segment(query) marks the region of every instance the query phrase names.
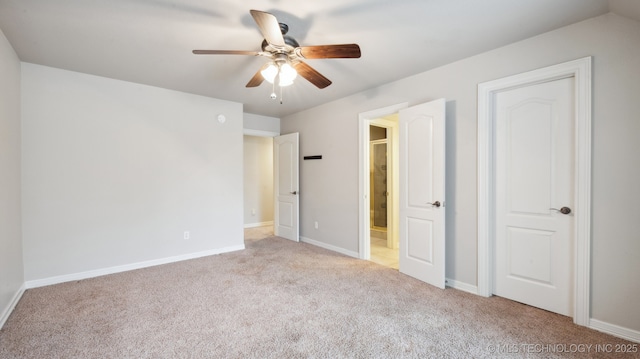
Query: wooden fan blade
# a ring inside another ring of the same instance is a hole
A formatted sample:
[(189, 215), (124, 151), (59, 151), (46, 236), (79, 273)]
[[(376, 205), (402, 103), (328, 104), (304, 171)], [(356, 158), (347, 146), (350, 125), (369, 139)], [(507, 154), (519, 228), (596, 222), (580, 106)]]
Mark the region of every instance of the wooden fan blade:
[(298, 74), (306, 79), (317, 87), (321, 89), (325, 88), (330, 85), (332, 82), (310, 66), (303, 62), (299, 62), (291, 64), (298, 73)]
[(245, 55), (258, 56), (260, 52), (252, 51), (251, 51), (229, 50), (192, 50), (193, 54), (222, 54), (241, 55)]
[(296, 53), (306, 59), (336, 58), (361, 58), (361, 53), (359, 45), (355, 44), (340, 44), (338, 45), (329, 45), (311, 46), (307, 46), (296, 48)]
[(266, 41), (270, 44), (276, 46), (285, 46), (284, 38), (281, 30), (278, 21), (275, 16), (269, 13), (261, 11), (255, 10), (250, 10), (251, 14), (258, 26)]
[(261, 71), (266, 68), (269, 64), (269, 63), (264, 64), (249, 81), (246, 85), (247, 88), (256, 87), (258, 87), (264, 81), (264, 77), (262, 76)]

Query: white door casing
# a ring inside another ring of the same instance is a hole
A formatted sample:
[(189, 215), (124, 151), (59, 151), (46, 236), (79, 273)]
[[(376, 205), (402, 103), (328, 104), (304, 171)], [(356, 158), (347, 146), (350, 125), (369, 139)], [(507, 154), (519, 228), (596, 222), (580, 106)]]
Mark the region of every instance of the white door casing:
[(479, 84), (478, 89), (478, 171), (477, 175), (478, 187), (478, 280), (477, 290), (479, 295), (488, 296), (492, 295), (494, 288), (493, 276), (495, 225), (495, 177), (494, 173), (495, 157), (495, 120), (496, 110), (495, 101), (497, 93), (519, 87), (566, 78), (574, 78), (574, 102), (575, 116), (574, 139), (574, 197), (575, 207), (573, 214), (574, 225), (572, 235), (574, 259), (573, 268), (573, 317), (575, 324), (588, 326), (590, 319), (590, 277), (591, 155), (591, 56), (580, 59), (523, 73)]
[[(495, 185), (495, 229), (494, 294), (570, 317), (573, 313), (573, 221), (574, 195), (573, 190), (574, 174), (574, 78), (565, 78), (552, 81), (529, 85), (497, 93), (495, 97), (496, 110)], [(566, 214), (560, 213), (559, 208), (564, 208)]]
[(389, 130), (388, 137), (390, 144), (389, 150), (392, 152), (391, 168), (389, 169), (392, 173), (391, 194), (388, 202), (391, 206), (390, 212), (392, 212), (387, 228), (388, 234), (394, 243), (399, 243), (397, 226), (399, 222), (398, 216), (399, 210), (398, 190), (399, 185), (397, 165), (399, 162), (398, 155), (399, 131), (397, 121), (389, 121), (382, 118), (395, 114), (400, 110), (408, 107), (408, 103), (402, 103), (362, 113), (359, 114), (359, 199), (359, 258), (365, 260), (370, 260), (370, 198), (369, 163), (370, 159), (369, 136), (369, 126), (373, 124), (379, 126), (385, 127)]
[(399, 268), (401, 272), (441, 288), (445, 288), (445, 119), (445, 99), (440, 99), (423, 104), (400, 110), (400, 231)]
[(295, 241), (299, 241), (299, 133), (292, 133), (285, 135), (274, 137), (274, 214), (274, 234), (287, 239)]

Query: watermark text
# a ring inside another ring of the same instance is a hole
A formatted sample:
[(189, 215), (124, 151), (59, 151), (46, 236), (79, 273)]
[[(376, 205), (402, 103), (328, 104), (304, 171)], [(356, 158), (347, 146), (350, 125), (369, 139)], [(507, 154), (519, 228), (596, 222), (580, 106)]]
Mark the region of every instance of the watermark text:
[(534, 353), (638, 353), (639, 349), (637, 344), (550, 344), (528, 343), (518, 343), (516, 344), (489, 344), (486, 349), (491, 353), (511, 354)]

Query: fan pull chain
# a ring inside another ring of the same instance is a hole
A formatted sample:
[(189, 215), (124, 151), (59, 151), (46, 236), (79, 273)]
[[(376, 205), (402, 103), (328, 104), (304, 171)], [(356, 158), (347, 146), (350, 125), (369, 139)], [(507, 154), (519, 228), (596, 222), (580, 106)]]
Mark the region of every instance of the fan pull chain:
[(283, 103), (283, 98), (282, 93), (283, 89), (282, 91), (282, 86), (279, 86), (280, 90), (280, 102), (281, 106)]
[(278, 97), (277, 96), (275, 92), (275, 80), (274, 83), (272, 85), (272, 92), (270, 96), (272, 100), (274, 100)]

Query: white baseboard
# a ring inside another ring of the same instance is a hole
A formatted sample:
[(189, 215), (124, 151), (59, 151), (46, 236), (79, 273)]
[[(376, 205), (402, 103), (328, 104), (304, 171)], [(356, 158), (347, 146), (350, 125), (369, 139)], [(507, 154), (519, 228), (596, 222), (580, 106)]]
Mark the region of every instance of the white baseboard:
[(357, 252), (347, 250), (343, 248), (328, 244), (321, 242), (305, 237), (300, 236), (300, 239), (302, 242), (310, 244), (326, 249), (346, 255), (351, 257), (358, 258), (359, 258), (359, 253)]
[(635, 330), (604, 322), (602, 321), (591, 318), (589, 322), (589, 328), (597, 330), (614, 336), (628, 340), (633, 342), (640, 343), (640, 331)]
[(272, 221), (265, 221), (267, 222), (262, 222), (254, 223), (244, 224), (244, 228), (252, 228), (272, 225), (275, 223)]
[(28, 289), (78, 280), (86, 279), (138, 269), (187, 260), (230, 252), (246, 249), (243, 243), (242, 245), (233, 246), (182, 255), (158, 259), (135, 263), (83, 272), (32, 280), (25, 282), (25, 287)]
[(446, 287), (448, 287), (478, 295), (478, 291), (477, 286), (472, 285), (462, 282), (456, 281), (452, 279), (447, 278), (446, 277), (445, 282)]
[(2, 314), (0, 317), (0, 330), (4, 325), (5, 323), (8, 319), (13, 310), (21, 298), (24, 293), (26, 289), (25, 284), (23, 284), (14, 295), (9, 303), (2, 312)]

